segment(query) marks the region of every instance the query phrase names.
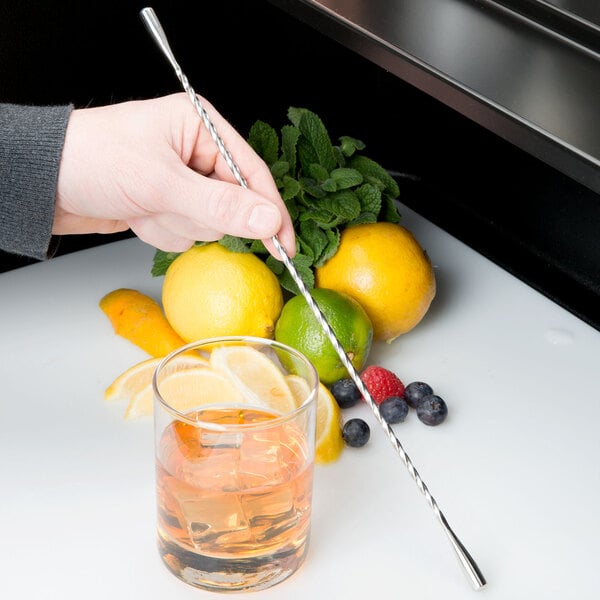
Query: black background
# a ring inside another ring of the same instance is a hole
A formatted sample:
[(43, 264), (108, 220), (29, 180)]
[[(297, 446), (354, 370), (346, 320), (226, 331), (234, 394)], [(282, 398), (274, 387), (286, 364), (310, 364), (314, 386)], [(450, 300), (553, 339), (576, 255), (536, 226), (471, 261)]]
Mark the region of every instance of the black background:
[[(321, 116), (333, 138), (347, 134), (362, 139), (367, 145), (366, 153), (390, 170), (412, 176), (399, 179), (402, 201), (600, 329), (600, 235), (600, 200), (597, 195), (478, 126), (432, 98), (382, 70), (265, 1), (188, 2), (152, 2), (179, 62), (197, 92), (208, 98), (245, 136), (255, 119), (263, 119), (278, 128), (285, 123), (288, 106), (306, 106)], [(107, 0), (100, 2), (5, 0), (0, 5), (0, 101), (33, 104), (73, 103), (77, 108), (157, 96), (181, 90), (178, 80), (143, 26), (138, 14), (145, 2)], [(65, 236), (60, 242), (58, 254), (121, 238), (117, 236)], [(0, 252), (0, 272), (34, 261)]]

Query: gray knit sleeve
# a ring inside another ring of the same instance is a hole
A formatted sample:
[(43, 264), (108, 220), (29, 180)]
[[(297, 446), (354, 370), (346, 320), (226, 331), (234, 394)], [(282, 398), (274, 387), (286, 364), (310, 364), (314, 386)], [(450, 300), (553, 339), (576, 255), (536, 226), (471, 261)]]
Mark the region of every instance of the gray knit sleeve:
[(11, 253), (24, 255), (38, 259), (47, 258), (52, 237), (51, 231), (54, 215), (58, 171), (64, 142), (65, 132), (72, 106), (55, 106), (39, 107), (5, 104), (0, 104), (0, 248)]

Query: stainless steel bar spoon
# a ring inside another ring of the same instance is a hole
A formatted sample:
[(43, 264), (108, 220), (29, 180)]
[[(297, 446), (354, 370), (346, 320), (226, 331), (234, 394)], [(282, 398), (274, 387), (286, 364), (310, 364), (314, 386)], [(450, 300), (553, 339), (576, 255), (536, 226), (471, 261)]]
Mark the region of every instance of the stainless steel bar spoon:
[[(448, 537), (467, 576), (476, 590), (484, 588), (486, 581), (477, 564), (452, 530), (434, 498), (429, 491), (402, 445), (389, 425), (382, 417), (376, 404), (344, 350), (328, 322), (311, 295), (277, 236), (272, 236), (272, 241), (288, 271), (332, 344), (342, 362), (396, 451), (404, 463), (417, 486), (434, 512)], [(239, 184), (245, 188), (249, 188), (247, 183), (215, 128), (201, 102), (175, 58), (165, 33), (152, 7), (145, 7), (140, 13), (141, 18), (155, 41), (172, 66), (185, 91)]]

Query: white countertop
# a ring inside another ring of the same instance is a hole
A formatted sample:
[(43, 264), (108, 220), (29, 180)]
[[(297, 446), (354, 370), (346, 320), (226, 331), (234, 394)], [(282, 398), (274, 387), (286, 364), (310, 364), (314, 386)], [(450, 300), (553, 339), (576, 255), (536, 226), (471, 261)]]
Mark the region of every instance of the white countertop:
[[(449, 405), (448, 421), (438, 427), (426, 427), (411, 410), (406, 422), (393, 428), (459, 538), (475, 558), (489, 583), (479, 594), (490, 600), (596, 598), (600, 587), (600, 333), (401, 205), (404, 225), (413, 231), (434, 261), (439, 291), (427, 316), (414, 330), (389, 345), (375, 345), (369, 360), (391, 368), (405, 381), (427, 380)], [(0, 275), (0, 597), (9, 599), (185, 599), (218, 597), (182, 584), (161, 565), (155, 542), (154, 472), (151, 419), (124, 421), (124, 406), (104, 403), (103, 390), (120, 372), (148, 355), (115, 334), (97, 302), (106, 293), (118, 287), (133, 287), (160, 299), (161, 280), (149, 276), (154, 249), (134, 239), (76, 253)], [(301, 570), (284, 583), (250, 597), (295, 600), (310, 598), (378, 599), (392, 596), (415, 599), (468, 599), (474, 595), (439, 523), (367, 408), (363, 405), (344, 412), (344, 417), (363, 416), (372, 426), (371, 442), (362, 449), (346, 449), (338, 462), (316, 468), (312, 538), (308, 557)]]

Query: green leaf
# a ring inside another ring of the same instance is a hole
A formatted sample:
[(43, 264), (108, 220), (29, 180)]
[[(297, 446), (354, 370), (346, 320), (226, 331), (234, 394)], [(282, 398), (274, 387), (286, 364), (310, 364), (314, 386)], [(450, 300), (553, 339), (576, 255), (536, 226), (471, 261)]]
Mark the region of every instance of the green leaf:
[[(314, 286), (314, 274), (312, 270), (312, 259), (309, 257), (300, 253), (297, 253), (292, 260), (297, 272), (305, 285), (310, 291)], [(301, 292), (286, 268), (278, 277), (278, 279), (282, 287), (287, 290), (296, 295)]]
[(342, 136), (339, 138), (340, 144), (340, 149), (343, 155), (347, 157), (351, 157), (358, 150), (362, 150), (365, 148), (365, 144), (360, 140), (347, 136)]
[(318, 182), (323, 182), (329, 178), (329, 171), (320, 165), (321, 164), (313, 163), (308, 166), (307, 174)]
[(356, 225), (361, 224), (376, 223), (378, 219), (377, 218), (377, 214), (372, 212), (362, 212), (358, 217), (349, 223), (349, 225)]
[(271, 255), (266, 258), (265, 263), (276, 276), (280, 276), (285, 270), (285, 265), (280, 261), (276, 259)]
[[(279, 189), (281, 195), (283, 200), (287, 201), (295, 197), (299, 193), (301, 188), (299, 182), (295, 179), (287, 175), (285, 175), (282, 180), (282, 184)], [(292, 216), (292, 220), (296, 217)]]
[(361, 205), (361, 210), (364, 212), (369, 212), (378, 215), (381, 209), (382, 203), (382, 195), (379, 188), (371, 184), (367, 183), (356, 189), (355, 193), (359, 200)]
[(366, 156), (356, 155), (349, 161), (349, 166), (360, 172), (366, 180), (371, 180), (379, 181), (385, 193), (393, 198), (397, 198), (400, 193), (399, 188), (397, 183), (382, 166)]
[(296, 148), (298, 139), (300, 135), (299, 128), (288, 125), (284, 125), (281, 130), (281, 143), (282, 159), (289, 163), (289, 172), (294, 175), (296, 171), (296, 165), (297, 155)]
[(328, 243), (328, 238), (325, 231), (318, 226), (313, 220), (299, 222), (298, 232), (297, 236), (301, 241), (303, 248), (309, 248), (311, 252), (305, 251), (306, 254), (312, 255), (313, 261), (320, 257)]
[(167, 252), (157, 249), (154, 254), (152, 267), (151, 270), (151, 275), (155, 277), (164, 276), (167, 270), (170, 265), (180, 253), (174, 252)]
[(338, 167), (345, 167), (346, 165), (346, 158), (339, 146), (334, 146), (334, 154), (336, 159), (336, 163)]
[(268, 165), (272, 165), (278, 159), (279, 147), (279, 140), (276, 130), (266, 123), (262, 121), (258, 121), (251, 127), (248, 138), (248, 142), (251, 146), (263, 159)]
[(250, 252), (257, 254), (268, 254), (268, 251), (264, 244), (261, 240), (252, 240), (248, 248)]
[(250, 246), (253, 240), (238, 237), (229, 235), (225, 235), (219, 240), (219, 244), (220, 244), (229, 250), (235, 252), (243, 253), (247, 253), (251, 252)]
[(275, 180), (279, 180), (283, 177), (288, 174), (289, 170), (289, 162), (281, 160), (275, 162), (271, 165), (270, 170), (272, 175)]
[(301, 135), (297, 143), (298, 154), (302, 167), (304, 168), (313, 163), (318, 163), (329, 172), (336, 167), (336, 159), (332, 144), (327, 131), (321, 119), (314, 113), (304, 108), (300, 115), (299, 123), (294, 123), (300, 131)]
[(337, 186), (336, 181), (332, 178), (328, 178), (320, 185), (321, 189), (326, 192), (334, 192), (338, 190)]
[(335, 182), (338, 190), (346, 189), (360, 185), (363, 181), (363, 176), (358, 170), (349, 168), (339, 168), (332, 170), (330, 176)]
[(314, 267), (320, 267), (337, 252), (340, 242), (340, 231), (336, 228), (324, 230), (324, 232), (327, 238), (327, 243), (320, 256), (315, 259)]
[(394, 223), (400, 223), (401, 217), (396, 202), (391, 198), (385, 195), (382, 201), (382, 207), (380, 212), (378, 216), (378, 220), (383, 221)]
[(349, 221), (357, 217), (361, 211), (361, 204), (356, 194), (350, 190), (346, 190), (330, 194), (319, 202), (319, 208), (324, 209), (338, 216), (344, 221)]
[(314, 179), (305, 177), (300, 177), (299, 184), (302, 190), (316, 198), (321, 198), (325, 197), (326, 193), (317, 183)]

